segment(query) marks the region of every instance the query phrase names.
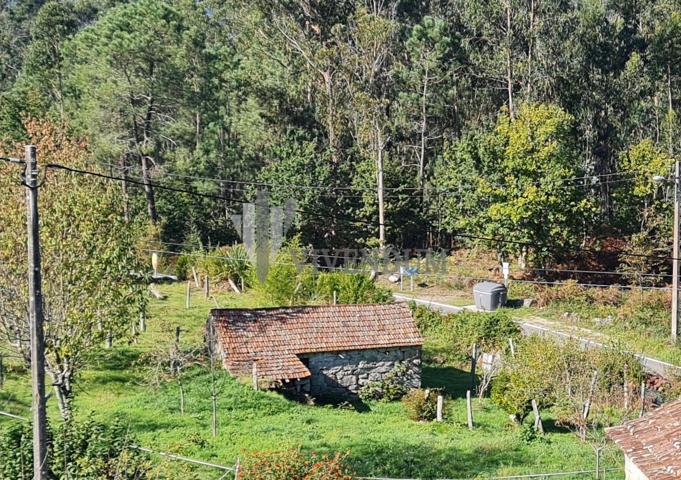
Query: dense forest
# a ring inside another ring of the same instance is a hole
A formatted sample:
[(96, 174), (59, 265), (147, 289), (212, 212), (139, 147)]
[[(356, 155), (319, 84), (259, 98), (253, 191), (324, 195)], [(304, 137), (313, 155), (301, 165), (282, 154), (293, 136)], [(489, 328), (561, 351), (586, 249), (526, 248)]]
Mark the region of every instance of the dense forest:
[[(624, 250), (644, 255), (667, 251), (670, 235), (670, 191), (653, 183), (652, 175), (667, 175), (680, 149), (677, 105), (681, 99), (681, 2), (674, 0), (344, 0), (142, 0), (130, 3), (104, 0), (4, 1), (0, 13), (0, 139), (5, 151), (30, 140), (26, 126), (32, 118), (50, 122), (86, 143), (91, 155), (89, 169), (118, 178), (127, 216), (147, 219), (164, 243), (216, 245), (234, 242), (238, 238), (229, 218), (260, 189), (267, 189), (275, 202), (296, 199), (295, 230), (305, 244), (329, 248), (392, 245), (400, 247), (443, 247), (480, 241), (506, 255), (527, 255), (536, 263), (600, 245), (604, 238), (619, 238)], [(654, 269), (652, 256), (626, 257), (632, 268)]]

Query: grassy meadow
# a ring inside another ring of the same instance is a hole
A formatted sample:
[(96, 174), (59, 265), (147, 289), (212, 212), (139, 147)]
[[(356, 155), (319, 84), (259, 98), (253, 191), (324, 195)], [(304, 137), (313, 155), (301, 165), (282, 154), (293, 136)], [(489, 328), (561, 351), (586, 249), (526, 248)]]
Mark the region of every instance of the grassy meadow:
[[(594, 469), (595, 455), (590, 443), (581, 443), (575, 434), (553, 425), (550, 417), (545, 419), (548, 433), (544, 438), (528, 439), (525, 430), (512, 426), (506, 414), (486, 400), (474, 401), (475, 429), (470, 432), (466, 426), (465, 390), (469, 374), (451, 366), (424, 366), (423, 378), (424, 386), (446, 388), (446, 420), (441, 423), (418, 423), (408, 419), (400, 402), (371, 403), (357, 410), (348, 405), (305, 405), (286, 399), (274, 392), (258, 391), (233, 379), (223, 371), (219, 371), (218, 436), (213, 439), (211, 431), (210, 375), (207, 368), (199, 365), (185, 371), (186, 411), (180, 414), (177, 384), (173, 382), (154, 384), (145, 365), (145, 354), (171, 347), (177, 325), (182, 328), (181, 341), (185, 347), (200, 347), (208, 311), (217, 302), (221, 307), (254, 306), (263, 304), (256, 294), (217, 293), (214, 300), (205, 300), (201, 291), (195, 289), (189, 311), (184, 306), (184, 285), (177, 284), (159, 287), (169, 297), (165, 300), (152, 300), (148, 330), (140, 335), (136, 343), (102, 350), (80, 378), (74, 403), (77, 417), (91, 416), (104, 421), (117, 416), (123, 418), (139, 445), (228, 466), (253, 451), (299, 448), (312, 452), (346, 452), (350, 464), (357, 475), (409, 478), (467, 478)], [(0, 392), (0, 410), (29, 417), (29, 376), (15, 365), (8, 373), (4, 387)], [(220, 472), (151, 455), (158, 471), (158, 478), (179, 479), (218, 479)], [(608, 478), (621, 478), (621, 456), (610, 446), (603, 452), (603, 466), (617, 469), (608, 473)], [(49, 403), (51, 421), (60, 422), (55, 401), (52, 397)], [(0, 428), (16, 420), (0, 417)]]

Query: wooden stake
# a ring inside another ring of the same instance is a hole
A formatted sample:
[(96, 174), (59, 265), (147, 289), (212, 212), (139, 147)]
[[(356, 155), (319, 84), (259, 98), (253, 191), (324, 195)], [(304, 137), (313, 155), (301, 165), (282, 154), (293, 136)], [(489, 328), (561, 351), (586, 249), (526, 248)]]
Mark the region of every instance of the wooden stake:
[(645, 412), (645, 381), (642, 381), (640, 389), (640, 395), (641, 399), (640, 408), (640, 412), (639, 417), (643, 416)]
[[(216, 386), (215, 363), (215, 330), (212, 315), (209, 321), (209, 330), (208, 334), (210, 362), (211, 380), (211, 393), (212, 415), (211, 422), (212, 436), (217, 437), (217, 391)], [(237, 462), (237, 469), (238, 467), (238, 460)]]
[(140, 332), (145, 332), (146, 330), (146, 313), (143, 311), (140, 312), (139, 321), (139, 328)]
[(515, 357), (515, 347), (514, 343), (513, 338), (509, 338), (508, 340), (510, 349), (511, 356), (514, 357)]
[(4, 371), (3, 356), (1, 352), (0, 355), (0, 387), (1, 389), (4, 385)]
[(628, 367), (626, 363), (624, 365), (623, 377), (624, 375), (623, 387), (624, 403), (624, 407), (625, 411), (629, 411), (629, 397), (630, 395), (629, 391), (628, 374)]
[(543, 423), (541, 419), (540, 413), (538, 407), (538, 405), (535, 399), (532, 399), (531, 404), (532, 402), (532, 407), (535, 419), (534, 426), (535, 431), (536, 431), (543, 435), (544, 433)]
[(192, 267), (192, 271), (195, 284), (196, 288), (200, 288), (201, 286), (199, 279), (199, 277), (197, 271), (195, 267)]
[(336, 305), (337, 303), (337, 293), (335, 289), (333, 292), (333, 304)]
[(478, 352), (478, 344), (474, 342), (472, 349), (471, 363), (470, 380), (470, 390), (474, 390), (477, 382), (476, 375), (476, 371)]
[(205, 278), (204, 290), (205, 298), (208, 299), (209, 299), (210, 293), (210, 283), (208, 275), (206, 275)]
[(441, 422), (443, 418), (443, 396), (438, 394), (437, 399), (436, 420), (436, 421)]
[(185, 305), (186, 309), (190, 309), (191, 305), (191, 282), (187, 280), (186, 288), (186, 292)]
[(473, 420), (472, 401), (471, 390), (467, 390), (466, 396), (467, 412), (467, 421), (468, 427), (471, 431), (474, 427), (473, 426)]
[(252, 377), (253, 387), (255, 391), (259, 390), (258, 378), (257, 369), (257, 363), (254, 361), (252, 365)]
[(235, 475), (234, 480), (239, 480), (240, 463), (240, 459), (238, 457), (236, 462), (235, 469)]

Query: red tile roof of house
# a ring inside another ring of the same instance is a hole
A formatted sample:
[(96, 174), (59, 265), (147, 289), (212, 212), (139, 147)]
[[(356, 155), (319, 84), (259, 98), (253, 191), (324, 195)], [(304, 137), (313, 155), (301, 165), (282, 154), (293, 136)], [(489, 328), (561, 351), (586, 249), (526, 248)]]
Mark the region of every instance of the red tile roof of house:
[(650, 480), (668, 480), (681, 478), (681, 399), (665, 404), (659, 408), (646, 414), (640, 418), (626, 422), (623, 425), (606, 429), (606, 435), (617, 444), (644, 475)]
[(248, 374), (255, 360), (258, 376), (275, 380), (304, 378), (310, 376), (310, 372), (298, 357), (298, 354), (401, 347), (408, 346), (421, 346), (423, 342), (407, 305), (403, 303), (389, 304), (329, 305), (254, 309), (213, 309), (211, 313), (215, 328), (217, 340), (224, 356), (224, 366), (234, 374)]

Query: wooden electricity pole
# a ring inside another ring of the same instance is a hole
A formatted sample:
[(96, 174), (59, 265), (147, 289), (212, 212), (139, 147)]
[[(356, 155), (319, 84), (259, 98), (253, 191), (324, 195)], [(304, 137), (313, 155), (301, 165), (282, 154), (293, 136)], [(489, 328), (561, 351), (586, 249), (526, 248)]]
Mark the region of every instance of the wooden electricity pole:
[(36, 146), (28, 144), (25, 148), (25, 161), (26, 165), (25, 178), (27, 209), (28, 257), (29, 267), (28, 271), (29, 313), (31, 364), (33, 438), (34, 480), (47, 480), (47, 439), (46, 416), (45, 383), (45, 351), (43, 325), (43, 307), (41, 287), (41, 261), (39, 231), (37, 164)]

